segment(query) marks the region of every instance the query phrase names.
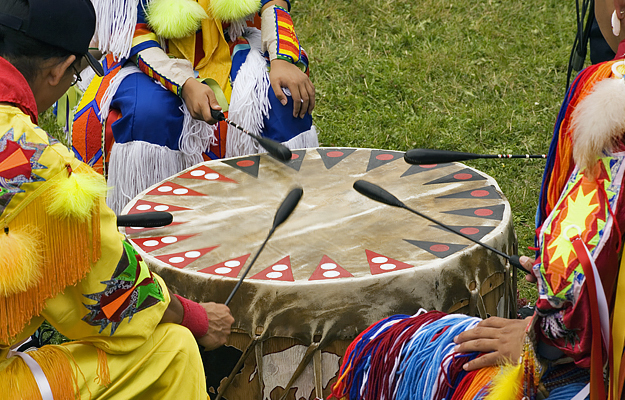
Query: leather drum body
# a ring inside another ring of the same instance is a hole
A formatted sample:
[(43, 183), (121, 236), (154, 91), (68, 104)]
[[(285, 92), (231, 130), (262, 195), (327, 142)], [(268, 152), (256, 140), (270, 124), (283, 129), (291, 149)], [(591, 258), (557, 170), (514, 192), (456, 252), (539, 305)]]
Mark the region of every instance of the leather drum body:
[(414, 314), (421, 308), (478, 315), (511, 315), (515, 313), (516, 275), (503, 258), (410, 212), (373, 201), (353, 190), (353, 182), (362, 178), (386, 189), (410, 207), (506, 253), (516, 254), (516, 243), (510, 207), (493, 178), (460, 163), (418, 166), (405, 163), (402, 152), (349, 148), (322, 148), (293, 151), (293, 159), (285, 164), (266, 154), (205, 162), (184, 171), (144, 191), (125, 208), (124, 212), (169, 211), (175, 216), (173, 225), (155, 229), (126, 228), (125, 233), (154, 271), (164, 278), (171, 290), (196, 301), (224, 302), (272, 227), (275, 212), (290, 189), (300, 185), (305, 193), (291, 217), (276, 230), (230, 304), (235, 319), (230, 344), (248, 353), (242, 372), (236, 375), (223, 395), (228, 399), (279, 399), (288, 385), (287, 398), (327, 398), (345, 348), (362, 330), (379, 320), (394, 314)]

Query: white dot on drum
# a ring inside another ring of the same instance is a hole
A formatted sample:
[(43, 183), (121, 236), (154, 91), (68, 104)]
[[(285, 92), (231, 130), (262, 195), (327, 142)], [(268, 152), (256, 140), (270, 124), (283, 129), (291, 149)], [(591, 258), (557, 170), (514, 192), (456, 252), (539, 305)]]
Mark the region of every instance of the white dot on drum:
[(172, 190), (173, 188), (169, 186), (163, 186), (156, 189), (160, 192), (168, 192)]
[(267, 274), (266, 277), (272, 279), (276, 279), (282, 277), (283, 274), (280, 272), (271, 272)]
[(189, 251), (184, 254), (185, 257), (192, 258), (196, 258), (201, 256), (201, 253), (198, 251)]
[(180, 263), (186, 260), (185, 259), (184, 257), (173, 257), (169, 259), (170, 264), (171, 263)]
[(163, 205), (157, 205), (159, 206), (155, 206), (154, 209), (156, 211), (165, 211), (169, 209), (169, 206)]
[(288, 269), (288, 266), (284, 264), (277, 264), (272, 267), (273, 272), (274, 271), (284, 271)]
[(220, 274), (227, 274), (233, 271), (231, 270), (233, 269), (226, 267), (220, 267), (215, 269), (215, 273)]
[(152, 208), (152, 206), (147, 204), (142, 204), (144, 205), (140, 205), (135, 208), (138, 210), (142, 210), (140, 211), (148, 210)]
[(163, 237), (161, 240), (162, 244), (163, 243), (169, 244), (177, 242), (178, 239), (175, 237)]
[(232, 268), (240, 266), (240, 261), (235, 260), (231, 260), (224, 263), (225, 266), (228, 267)]
[(205, 174), (205, 171), (201, 170), (195, 170), (190, 172), (190, 174), (193, 176), (201, 176)]
[(159, 245), (159, 242), (156, 240), (148, 240), (144, 242), (143, 245), (149, 247), (153, 247)]
[(384, 257), (374, 257), (373, 259), (372, 257), (372, 262), (380, 264), (384, 263), (388, 261), (388, 258)]
[(323, 276), (327, 278), (334, 278), (340, 276), (340, 272), (336, 271), (334, 271), (330, 270), (323, 273)]
[(392, 270), (396, 268), (397, 266), (394, 264), (387, 263), (380, 266), (380, 269), (385, 270)]
[(219, 179), (220, 175), (216, 173), (206, 173), (208, 174), (204, 175), (204, 178), (208, 180), (215, 180)]
[(337, 267), (338, 266), (334, 263), (325, 263), (320, 266), (321, 269), (328, 270), (336, 269)]
[(180, 188), (173, 190), (173, 193), (177, 195), (182, 195), (187, 194), (189, 190), (185, 188)]

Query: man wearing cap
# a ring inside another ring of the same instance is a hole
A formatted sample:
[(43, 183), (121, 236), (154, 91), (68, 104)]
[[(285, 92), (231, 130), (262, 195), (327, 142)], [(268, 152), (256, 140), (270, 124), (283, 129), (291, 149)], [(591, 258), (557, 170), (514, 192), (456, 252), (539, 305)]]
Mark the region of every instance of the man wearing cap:
[[(114, 213), (105, 205), (106, 184), (100, 176), (37, 126), (38, 111), (46, 110), (77, 80), (80, 61), (84, 57), (98, 75), (103, 69), (88, 53), (88, 46), (95, 29), (95, 12), (89, 0), (1, 0), (0, 5), (0, 394), (0, 399), (162, 399), (207, 399), (204, 372), (196, 341), (209, 349), (225, 344), (233, 319), (226, 306), (213, 303), (199, 304), (171, 294), (160, 277), (150, 272), (141, 258), (117, 231)], [(62, 345), (50, 345), (24, 354), (15, 350), (21, 342), (34, 333), (44, 319), (73, 341)]]

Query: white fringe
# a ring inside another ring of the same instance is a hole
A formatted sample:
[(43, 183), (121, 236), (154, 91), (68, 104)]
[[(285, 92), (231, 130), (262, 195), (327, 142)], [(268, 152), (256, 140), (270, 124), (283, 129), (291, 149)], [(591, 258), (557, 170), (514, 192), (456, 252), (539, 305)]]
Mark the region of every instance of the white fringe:
[(112, 53), (116, 59), (123, 58), (128, 58), (132, 45), (132, 40), (137, 20), (137, 8), (140, 0), (92, 0), (97, 17), (96, 38), (99, 44), (99, 49), (103, 54)]
[(232, 22), (228, 28), (228, 35), (231, 41), (233, 41), (240, 36), (243, 36), (245, 32), (248, 28), (247, 25), (247, 21), (254, 21), (254, 13), (248, 16), (238, 20)]
[(95, 76), (95, 71), (89, 66), (85, 68), (80, 72), (80, 74), (81, 80), (77, 82), (77, 86), (82, 92), (86, 92), (87, 88)]
[(127, 203), (148, 187), (157, 183), (183, 170), (203, 161), (202, 155), (187, 155), (180, 151), (175, 151), (164, 147), (141, 141), (136, 141), (123, 144), (115, 143), (112, 148), (109, 166), (107, 185), (113, 188), (109, 192), (107, 199), (107, 205), (115, 212), (119, 214)]
[(141, 73), (140, 69), (133, 65), (128, 65), (123, 67), (111, 81), (100, 102), (99, 106), (100, 114), (99, 116), (101, 124), (105, 122), (108, 116), (111, 102), (119, 87), (124, 79), (128, 76), (135, 73)]
[[(268, 92), (271, 87), (265, 59), (256, 44), (260, 44), (260, 36), (257, 29), (246, 29), (247, 38), (250, 43), (251, 49), (245, 61), (241, 67), (233, 84), (229, 113), (229, 119), (244, 127), (252, 133), (260, 135), (264, 126), (263, 117), (267, 116), (271, 107), (268, 96)], [(236, 127), (229, 126), (226, 147), (226, 157), (245, 154), (245, 149), (249, 148), (249, 136), (241, 132)], [(255, 154), (261, 148), (257, 145), (253, 145), (256, 149)]]
[(621, 79), (609, 78), (596, 83), (590, 94), (580, 101), (572, 115), (573, 143), (573, 153), (574, 159), (581, 171), (589, 167), (593, 167), (605, 151), (611, 151), (620, 140), (625, 132), (625, 120), (623, 116), (625, 112), (625, 81)]
[(193, 118), (187, 108), (183, 101), (180, 109), (184, 115), (183, 129), (178, 143), (180, 150), (188, 156), (192, 156), (197, 154), (201, 154), (209, 148), (209, 146), (217, 144), (217, 139), (215, 135), (217, 124), (211, 125), (204, 121)]

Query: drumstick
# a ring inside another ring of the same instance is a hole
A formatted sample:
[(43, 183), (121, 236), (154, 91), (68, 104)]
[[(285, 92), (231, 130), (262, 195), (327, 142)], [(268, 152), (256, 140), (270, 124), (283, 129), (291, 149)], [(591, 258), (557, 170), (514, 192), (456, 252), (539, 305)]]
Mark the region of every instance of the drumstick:
[(298, 187), (291, 190), (290, 192), (282, 202), (275, 215), (272, 227), (270, 230), (268, 235), (250, 263), (235, 286), (224, 304), (228, 305), (254, 263), (270, 238), (278, 226), (280, 226), (291, 214), (300, 200), (303, 194), (303, 189)]
[(524, 155), (500, 154), (494, 155), (469, 153), (443, 150), (418, 148), (420, 149), (415, 149), (409, 150), (404, 154), (404, 159), (407, 163), (419, 165), (426, 164), (438, 164), (477, 159), (489, 159), (493, 158), (504, 159), (535, 159), (540, 158), (545, 159), (547, 155)]
[(442, 223), (407, 206), (393, 195), (384, 189), (372, 183), (362, 180), (358, 180), (353, 185), (354, 189), (365, 196), (373, 200), (395, 207), (403, 208), (428, 220), (438, 225), (451, 232), (461, 236), (507, 259), (510, 263), (512, 265), (525, 273), (529, 272), (521, 266), (518, 255), (508, 255), (488, 245), (450, 227)]
[(174, 217), (168, 212), (148, 212), (144, 213), (127, 215), (117, 215), (117, 226), (130, 227), (140, 227), (145, 228), (166, 226), (172, 223)]
[(289, 161), (292, 156), (291, 150), (282, 144), (270, 139), (259, 136), (252, 133), (225, 117), (225, 116), (221, 111), (217, 110), (211, 109), (211, 114), (213, 118), (219, 121), (224, 121), (230, 125), (235, 127), (255, 139), (262, 147), (266, 149), (268, 153), (277, 159), (284, 162)]

